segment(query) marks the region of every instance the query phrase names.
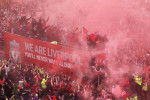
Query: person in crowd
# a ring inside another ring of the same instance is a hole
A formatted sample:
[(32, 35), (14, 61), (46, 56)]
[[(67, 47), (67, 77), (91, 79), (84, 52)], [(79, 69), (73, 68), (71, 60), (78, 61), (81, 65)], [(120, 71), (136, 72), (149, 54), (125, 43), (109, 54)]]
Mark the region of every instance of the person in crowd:
[(5, 75), (7, 78), (8, 74), (8, 73), (10, 69), (8, 65), (8, 64), (4, 66), (5, 71)]

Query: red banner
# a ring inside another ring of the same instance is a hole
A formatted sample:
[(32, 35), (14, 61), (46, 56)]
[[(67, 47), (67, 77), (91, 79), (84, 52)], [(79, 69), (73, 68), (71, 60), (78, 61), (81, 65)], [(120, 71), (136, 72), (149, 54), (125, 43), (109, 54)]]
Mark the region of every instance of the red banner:
[(40, 67), (53, 71), (61, 71), (69, 75), (73, 75), (75, 72), (75, 70), (81, 69), (88, 65), (88, 61), (90, 57), (90, 56), (87, 52), (62, 46), (56, 45), (50, 43), (37, 40), (30, 38), (28, 38), (14, 34), (6, 33), (4, 35), (5, 42), (4, 47), (5, 45), (5, 54), (6, 58), (12, 57), (14, 61), (19, 61), (26, 63), (33, 63)]

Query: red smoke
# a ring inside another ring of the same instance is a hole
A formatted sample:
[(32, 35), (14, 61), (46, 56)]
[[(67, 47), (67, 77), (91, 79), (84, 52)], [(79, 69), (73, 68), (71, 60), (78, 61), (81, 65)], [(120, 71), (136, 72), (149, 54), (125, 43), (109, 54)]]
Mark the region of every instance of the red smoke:
[[(124, 78), (124, 74), (128, 73), (130, 75), (137, 73), (141, 74), (143, 72), (143, 68), (142, 70), (144, 60), (146, 57), (145, 55), (148, 53), (150, 46), (149, 42), (150, 38), (150, 24), (149, 26), (150, 20), (150, 1), (148, 0), (93, 0), (48, 0), (43, 2), (42, 2), (40, 6), (41, 11), (38, 11), (40, 15), (45, 17), (45, 18), (49, 17), (49, 24), (59, 26), (66, 30), (64, 31), (69, 31), (74, 29), (78, 27), (82, 29), (82, 27), (86, 27), (90, 33), (97, 32), (100, 34), (107, 35), (109, 41), (106, 46), (107, 52), (108, 50), (107, 58), (108, 62), (107, 64), (109, 68), (110, 72), (110, 75), (111, 79), (108, 78), (111, 83), (110, 85), (111, 85), (117, 81), (119, 81), (123, 79)], [(85, 40), (84, 42), (80, 36), (79, 36), (82, 42), (83, 46), (87, 46)], [(131, 62), (130, 64), (127, 62)]]
[[(106, 46), (107, 46), (108, 55), (107, 56), (108, 63), (107, 64), (109, 68), (110, 72), (110, 80), (108, 77), (108, 81), (112, 82), (111, 83), (110, 86), (111, 85), (117, 81), (124, 79), (124, 74), (129, 73), (127, 74), (132, 75), (134, 73), (139, 73), (143, 72), (143, 69), (141, 68), (143, 60), (145, 56), (143, 54), (148, 50), (146, 49), (150, 47), (149, 43), (150, 37), (150, 24), (149, 26), (150, 21), (149, 8), (150, 1), (148, 0), (147, 1), (141, 0), (107, 0), (50, 0), (45, 3), (43, 7), (44, 11), (43, 10), (45, 17), (50, 17), (50, 21), (49, 23), (53, 25), (58, 25), (69, 30), (74, 28), (77, 27), (86, 27), (90, 33), (97, 32), (99, 33), (97, 34), (106, 34), (108, 38), (109, 41)], [(142, 60), (139, 65), (136, 63), (139, 58), (139, 55)], [(130, 59), (132, 63), (128, 64), (128, 63)], [(83, 44), (86, 44), (83, 42), (82, 40)]]

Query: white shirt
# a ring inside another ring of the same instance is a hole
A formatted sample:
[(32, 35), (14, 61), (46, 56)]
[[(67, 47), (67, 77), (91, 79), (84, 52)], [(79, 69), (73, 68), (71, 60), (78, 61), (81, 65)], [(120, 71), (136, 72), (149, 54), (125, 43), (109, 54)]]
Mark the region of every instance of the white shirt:
[(7, 76), (8, 75), (9, 67), (6, 67), (6, 65), (4, 66), (5, 70), (5, 75)]

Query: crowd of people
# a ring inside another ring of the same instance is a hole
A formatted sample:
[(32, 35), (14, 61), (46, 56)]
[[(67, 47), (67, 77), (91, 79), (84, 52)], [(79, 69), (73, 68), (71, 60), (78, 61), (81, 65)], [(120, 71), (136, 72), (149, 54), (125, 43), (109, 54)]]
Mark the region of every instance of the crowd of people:
[[(56, 73), (50, 71), (47, 71), (41, 67), (37, 66), (34, 64), (23, 64), (20, 62), (13, 62), (13, 58), (5, 59), (0, 59), (0, 100), (7, 100), (5, 99), (12, 100), (148, 100), (150, 91), (149, 89), (150, 85), (149, 76), (149, 64), (143, 65), (148, 67), (143, 68), (146, 72), (141, 75), (129, 75), (125, 74), (123, 79), (120, 81), (115, 81), (115, 83), (110, 84), (108, 80), (112, 78), (110, 77), (111, 69), (106, 65), (108, 64), (99, 65), (95, 62), (96, 58), (93, 57), (88, 67), (89, 72), (80, 74), (81, 81), (74, 79), (74, 80), (69, 76), (62, 73)], [(55, 44), (63, 45), (73, 47), (82, 47), (83, 41), (87, 44), (88, 48), (93, 49), (101, 46), (107, 42), (108, 40), (106, 36), (101, 36), (96, 33), (89, 34), (87, 29), (84, 27), (80, 30), (79, 28), (75, 28), (74, 30), (67, 32), (60, 27), (48, 24), (49, 18), (45, 20), (44, 18), (35, 18), (36, 12), (36, 7), (31, 6), (27, 6), (18, 4), (14, 4), (9, 1), (8, 3), (0, 0), (0, 40), (4, 42), (4, 32), (8, 32), (13, 34), (17, 34), (25, 37), (37, 39), (42, 41), (51, 42), (55, 41)], [(117, 86), (121, 89), (117, 89), (116, 90)], [(119, 90), (122, 93), (118, 93)]]
[[(15, 19), (15, 18), (13, 19), (17, 21), (14, 21), (10, 22), (7, 27), (8, 31), (7, 29), (8, 32), (20, 35), (31, 38), (37, 39), (42, 41), (51, 42), (55, 41), (60, 45), (71, 46), (73, 47), (75, 45), (80, 46), (82, 45), (81, 41), (87, 41), (87, 45), (91, 47), (94, 47), (101, 42), (106, 42), (107, 40), (107, 38), (99, 35), (95, 33), (88, 35), (86, 31), (80, 32), (78, 33), (76, 32), (77, 30), (68, 33), (63, 30), (60, 28), (56, 26), (50, 25), (47, 24), (48, 20), (48, 19), (46, 20), (42, 18), (36, 19), (32, 17), (28, 18), (25, 16), (20, 16), (22, 17)], [(81, 37), (83, 38), (80, 38)]]
[[(90, 65), (89, 63), (90, 72), (80, 74), (79, 76), (81, 76), (81, 80), (77, 79), (73, 79), (69, 76), (68, 76), (61, 72), (57, 73), (58, 72), (51, 72), (51, 70), (48, 70), (48, 71), (41, 67), (37, 66), (34, 64), (22, 64), (18, 62), (13, 62), (12, 58), (7, 59), (9, 60), (4, 59), (0, 60), (0, 100), (7, 100), (5, 99), (12, 100), (148, 100), (150, 91), (149, 88), (150, 86), (149, 75), (147, 72), (142, 75), (138, 75), (138, 74), (131, 75), (125, 74), (123, 79), (120, 81), (115, 81), (115, 83), (108, 83), (108, 80), (112, 78), (109, 76), (111, 69), (109, 69), (106, 65), (100, 66), (98, 64), (94, 63), (94, 58), (92, 59)], [(149, 67), (145, 67), (146, 70), (149, 71)]]
[[(114, 99), (111, 93), (107, 92), (104, 87), (104, 85), (102, 88), (97, 82), (97, 78), (92, 80), (89, 85), (89, 82), (87, 82), (87, 78), (83, 74), (82, 84), (78, 83), (76, 80), (72, 80), (70, 77), (65, 75), (66, 74), (58, 73), (51, 73), (50, 71), (46, 71), (42, 68), (36, 67), (36, 65), (32, 64), (25, 64), (17, 63), (13, 62), (12, 58), (11, 57), (8, 61), (5, 59), (0, 61), (0, 100), (6, 100), (6, 98), (9, 100), (93, 100), (102, 100), (99, 98), (102, 98), (106, 100), (106, 98), (110, 98), (111, 100), (115, 100)], [(99, 78), (101, 79), (99, 84), (101, 84), (102, 81), (104, 77)]]
[[(56, 41), (57, 43), (57, 44), (70, 46), (73, 47), (74, 45), (81, 46), (83, 41), (88, 41), (86, 45), (94, 47), (101, 42), (106, 42), (107, 40), (108, 39), (104, 36), (101, 36), (95, 33), (89, 35), (87, 29), (83, 27), (82, 29), (78, 27), (77, 27), (71, 31), (67, 31), (57, 26), (48, 24), (49, 18), (45, 20), (44, 18), (37, 18), (36, 16), (36, 4), (32, 3), (28, 4), (25, 3), (24, 5), (19, 4), (15, 3), (15, 4), (10, 2), (11, 0), (9, 2), (7, 1), (5, 2), (1, 1), (0, 6), (0, 36), (3, 37), (4, 32), (9, 32), (15, 34), (21, 35), (27, 37), (36, 39), (44, 41), (51, 42)], [(34, 8), (33, 5), (34, 5), (35, 5)], [(30, 5), (32, 4), (32, 6)], [(2, 37), (1, 39), (3, 39)]]

